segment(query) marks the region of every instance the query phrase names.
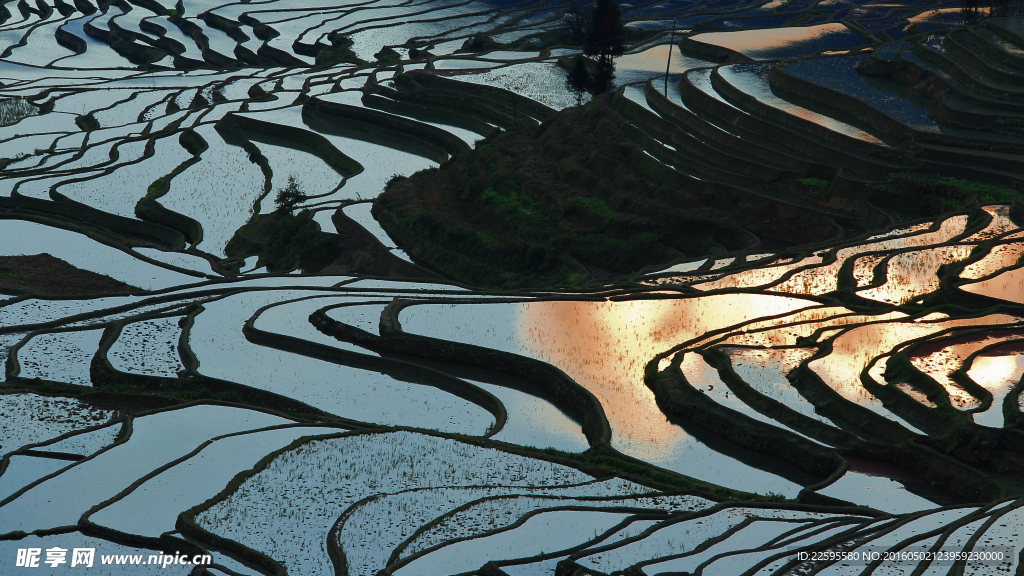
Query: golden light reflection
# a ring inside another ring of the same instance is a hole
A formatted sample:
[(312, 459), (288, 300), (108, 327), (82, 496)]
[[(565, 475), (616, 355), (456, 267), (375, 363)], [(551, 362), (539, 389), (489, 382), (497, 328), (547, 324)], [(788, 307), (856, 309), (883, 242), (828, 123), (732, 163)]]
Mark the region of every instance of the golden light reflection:
[(832, 34), (850, 34), (850, 30), (838, 22), (813, 26), (797, 27), (789, 27), (722, 32), (716, 32), (697, 34), (691, 38), (700, 42), (724, 47), (744, 54), (751, 57), (756, 58), (765, 53), (799, 43), (813, 41)]
[(974, 246), (968, 245), (955, 245), (905, 252), (892, 257), (887, 264), (885, 285), (858, 291), (857, 295), (864, 298), (896, 305), (905, 303), (936, 290), (940, 287), (940, 280), (937, 274), (939, 267), (945, 264), (960, 261), (968, 257)]
[(529, 354), (557, 366), (577, 382), (592, 392), (603, 405), (615, 436), (634, 444), (649, 444), (654, 451), (660, 441), (678, 436), (681, 429), (668, 423), (656, 405), (652, 393), (643, 382), (644, 367), (658, 354), (711, 331), (769, 316), (787, 313), (817, 304), (803, 299), (767, 295), (729, 294), (692, 298), (595, 302), (577, 301), (555, 301), (533, 302), (523, 305), (519, 325), (520, 336)]
[(1024, 242), (1013, 242), (995, 246), (982, 258), (966, 267), (959, 276), (965, 279), (979, 279), (1016, 264), (1024, 254)]
[(1018, 303), (1024, 303), (1024, 268), (1017, 268), (1005, 272), (989, 279), (974, 283), (961, 286), (960, 289), (968, 292), (1008, 301)]
[(1004, 393), (1018, 382), (1024, 374), (1024, 356), (1018, 355), (999, 355), (995, 356), (981, 355), (974, 359), (967, 373), (970, 378), (993, 394)]
[(960, 368), (968, 357), (975, 352), (1000, 340), (999, 338), (989, 336), (954, 344), (948, 345), (926, 354), (916, 355), (910, 358), (912, 365), (920, 371), (928, 375), (945, 388), (953, 406), (962, 410), (977, 408), (981, 402), (960, 387), (951, 377), (953, 372)]
[(993, 399), (991, 407), (984, 412), (975, 414), (974, 419), (977, 424), (993, 427), (1002, 427), (1005, 422), (1003, 415), (1003, 404), (1006, 396), (1020, 380), (1024, 372), (1024, 356), (1020, 352), (1001, 354), (992, 350), (991, 355), (987, 353), (976, 357), (967, 373), (968, 377), (992, 393)]
[[(616, 59), (616, 68), (619, 72), (628, 70), (665, 73), (666, 64), (669, 60), (670, 44), (661, 44), (637, 53), (625, 54)], [(681, 74), (691, 69), (709, 66), (714, 64), (703, 60), (686, 56), (680, 53), (679, 49), (671, 46), (672, 58), (669, 73), (674, 75)]]
[(738, 349), (721, 349), (730, 356), (733, 368), (740, 377), (755, 390), (766, 396), (770, 397), (811, 418), (830, 423), (830, 421), (817, 413), (813, 405), (802, 396), (791, 384), (787, 378), (787, 374), (816, 352), (814, 349), (802, 348), (770, 349)]
[(863, 287), (868, 285), (873, 281), (875, 268), (883, 259), (885, 255), (879, 254), (875, 254), (857, 258), (854, 264), (853, 271), (853, 276), (856, 282), (857, 287)]
[(821, 257), (812, 256), (789, 264), (745, 270), (708, 282), (693, 285), (694, 288), (705, 291), (728, 288), (751, 288), (764, 286), (779, 279), (785, 274), (800, 267), (816, 265), (821, 263)]
[(817, 330), (826, 326), (837, 327), (885, 319), (893, 319), (905, 317), (904, 313), (894, 312), (879, 316), (853, 315), (850, 310), (840, 307), (828, 307), (798, 312), (786, 318), (753, 323), (744, 327), (741, 333), (731, 336), (721, 343), (728, 345), (734, 345), (768, 347), (795, 346), (799, 338), (807, 338)]
[(772, 288), (775, 291), (797, 294), (813, 294), (820, 295), (835, 291), (838, 286), (838, 271), (847, 259), (867, 252), (905, 248), (944, 243), (962, 233), (968, 220), (965, 214), (946, 219), (936, 231), (911, 235), (911, 236), (892, 238), (837, 250), (835, 263), (794, 274), (789, 280)]
[(881, 408), (881, 402), (867, 391), (860, 382), (860, 374), (875, 358), (889, 354), (897, 347), (909, 340), (939, 333), (955, 327), (1007, 324), (1019, 321), (1015, 317), (1000, 314), (975, 318), (961, 319), (927, 323), (885, 322), (856, 327), (842, 334), (833, 340), (832, 352), (825, 357), (812, 361), (809, 365), (827, 384), (846, 399), (868, 407)]
[(979, 242), (991, 239), (1017, 228), (1009, 217), (1009, 206), (1005, 205), (994, 205), (992, 206), (984, 206), (983, 210), (989, 214), (992, 219), (986, 227), (980, 231), (964, 239), (965, 242)]
[(895, 386), (917, 402), (929, 408), (935, 408), (937, 405), (930, 401), (925, 394), (912, 387), (909, 383), (899, 382), (894, 384)]

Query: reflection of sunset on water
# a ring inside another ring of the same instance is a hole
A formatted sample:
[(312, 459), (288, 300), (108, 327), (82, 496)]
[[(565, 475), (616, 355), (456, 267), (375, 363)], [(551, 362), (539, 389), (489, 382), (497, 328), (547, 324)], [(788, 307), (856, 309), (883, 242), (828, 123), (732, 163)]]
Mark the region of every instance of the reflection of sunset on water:
[(972, 293), (1017, 303), (1024, 303), (1024, 268), (1016, 268), (1002, 273), (986, 280), (960, 286), (961, 290)]
[(902, 313), (894, 312), (881, 316), (858, 315), (843, 307), (823, 307), (798, 312), (781, 319), (776, 319), (754, 322), (743, 327), (741, 331), (722, 341), (720, 344), (769, 347), (794, 346), (798, 344), (799, 339), (811, 337), (817, 330), (827, 327), (836, 327), (878, 320), (905, 317)]
[[(860, 380), (860, 374), (875, 358), (889, 353), (909, 340), (941, 332), (955, 327), (1015, 323), (1017, 318), (1006, 315), (990, 315), (985, 317), (919, 323), (899, 322), (883, 322), (861, 326), (847, 331), (833, 340), (832, 352), (825, 357), (812, 361), (809, 365), (826, 383), (846, 399), (860, 404), (888, 417), (892, 417), (877, 399), (864, 388)], [(884, 362), (877, 362), (870, 374), (876, 381), (883, 382)]]
[(940, 280), (937, 273), (940, 266), (965, 259), (974, 247), (969, 245), (952, 245), (900, 253), (889, 260), (886, 269), (886, 282), (876, 287), (859, 291), (857, 295), (864, 298), (892, 304), (902, 304), (920, 296), (933, 292), (940, 287)]
[(1004, 355), (998, 354), (998, 348), (975, 358), (967, 372), (967, 376), (993, 394), (993, 401), (991, 407), (984, 412), (975, 415), (975, 422), (982, 425), (993, 427), (1000, 427), (1004, 426), (1003, 407), (1003, 402), (1007, 394), (1020, 380), (1024, 372), (1024, 355), (1019, 352)]
[[(1009, 206), (1003, 205), (984, 206), (983, 209), (992, 219), (985, 228), (964, 239), (965, 242), (979, 242), (997, 237), (1017, 228), (1009, 217)], [(1019, 233), (1008, 237), (1020, 237)]]
[[(979, 260), (969, 265), (961, 272), (960, 277), (966, 279), (979, 279), (1016, 264), (1024, 254), (1024, 242), (1006, 242), (995, 246)], [(1024, 238), (1024, 234), (1019, 233), (1007, 236), (1005, 240)]]
[(845, 261), (852, 257), (869, 252), (923, 246), (945, 242), (962, 233), (967, 223), (966, 216), (954, 216), (944, 221), (938, 230), (909, 236), (884, 239), (866, 244), (841, 249), (836, 252), (836, 259), (833, 263), (798, 272), (782, 283), (771, 288), (774, 291), (796, 294), (813, 294), (820, 295), (835, 291), (838, 287), (838, 274)]
[(680, 432), (679, 428), (668, 423), (654, 402), (653, 394), (643, 383), (643, 368), (658, 354), (705, 333), (760, 317), (786, 313), (816, 304), (805, 300), (762, 295), (732, 294), (685, 299), (588, 302), (576, 301), (535, 302), (524, 305), (520, 325), (521, 334), (530, 355), (552, 363), (597, 396), (604, 407), (612, 427), (614, 437), (630, 444), (652, 444), (651, 448)]
[(997, 337), (985, 336), (975, 339), (945, 346), (941, 348), (922, 354), (916, 354), (910, 357), (911, 364), (920, 371), (928, 375), (945, 388), (953, 407), (960, 409), (972, 409), (980, 406), (980, 401), (971, 395), (952, 379), (952, 375), (970, 355), (1000, 340)]
[(760, 57), (769, 58), (777, 51), (784, 48), (823, 40), (826, 36), (854, 36), (844, 24), (830, 23), (815, 26), (789, 27), (735, 31), (702, 33), (691, 37), (696, 41), (725, 47), (756, 59)]

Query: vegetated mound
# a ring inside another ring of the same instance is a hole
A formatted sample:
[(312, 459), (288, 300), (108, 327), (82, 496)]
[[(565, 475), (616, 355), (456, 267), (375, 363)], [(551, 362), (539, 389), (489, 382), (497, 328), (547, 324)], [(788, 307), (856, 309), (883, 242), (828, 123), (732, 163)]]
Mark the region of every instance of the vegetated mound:
[(344, 215), (339, 208), (331, 219), (339, 234), (322, 231), (310, 210), (302, 210), (295, 213), (288, 210), (279, 210), (266, 214), (256, 214), (235, 233), (225, 248), (226, 254), (238, 262), (251, 256), (258, 256), (257, 268), (265, 266), (271, 273), (285, 273), (297, 269), (305, 273), (345, 274), (358, 273), (380, 276), (399, 276), (409, 278), (432, 278), (431, 273), (396, 257), (367, 231)]
[[(814, 198), (795, 198), (791, 204), (736, 187), (697, 180), (686, 176), (646, 152), (645, 147), (660, 145), (619, 109), (623, 106), (637, 106), (620, 96), (605, 95), (584, 106), (564, 110), (535, 129), (508, 131), (483, 141), (473, 151), (459, 154), (438, 169), (425, 170), (407, 179), (394, 179), (374, 204), (374, 214), (388, 232), (415, 259), (455, 279), (476, 285), (509, 287), (575, 285), (587, 278), (600, 281), (635, 272), (647, 266), (671, 262), (717, 250), (733, 250), (761, 244), (778, 247), (827, 239), (837, 230), (827, 209), (818, 210)], [(785, 183), (765, 181), (765, 188), (778, 191)], [(800, 175), (794, 175), (790, 184), (797, 185)]]
[(106, 276), (78, 268), (64, 261), (46, 253), (35, 255), (11, 256), (0, 256), (0, 292), (11, 294), (29, 294), (39, 296), (90, 296), (137, 293), (142, 290)]
[(264, 266), (271, 272), (286, 272), (298, 267), (307, 272), (318, 272), (331, 260), (336, 236), (321, 231), (311, 212), (304, 210), (296, 214), (286, 210), (279, 210), (271, 213), (254, 215), (245, 225), (238, 229), (225, 247), (225, 253), (230, 257), (241, 259), (251, 256), (259, 256), (257, 266)]

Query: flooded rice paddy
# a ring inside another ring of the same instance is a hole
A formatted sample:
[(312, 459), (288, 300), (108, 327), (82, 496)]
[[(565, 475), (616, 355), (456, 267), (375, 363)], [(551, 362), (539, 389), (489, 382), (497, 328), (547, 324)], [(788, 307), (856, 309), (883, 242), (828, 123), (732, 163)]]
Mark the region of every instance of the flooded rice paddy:
[[(152, 554), (182, 550), (211, 555), (209, 567), (103, 566), (103, 574), (305, 575), (804, 574), (1020, 574), (1024, 332), (1023, 233), (1004, 203), (899, 224), (889, 215), (875, 228), (792, 249), (764, 246), (681, 259), (587, 290), (488, 291), (451, 283), (421, 264), (374, 217), (372, 202), (389, 182), (444, 163), (501, 127), (531, 125), (577, 102), (557, 61), (580, 52), (566, 36), (564, 4), (381, 0), (368, 2), (67, 2), (0, 3), (0, 574), (14, 573), (21, 549), (95, 548), (98, 554)], [(714, 1), (622, 4), (630, 45), (617, 62), (617, 84), (650, 148), (701, 154), (703, 164), (660, 164), (686, 181), (713, 182), (739, 161), (752, 173), (809, 165), (867, 183), (912, 166), (959, 166), (967, 175), (1020, 168), (1018, 135), (985, 133), (931, 117), (916, 96), (861, 75), (869, 57), (943, 71), (963, 63), (959, 46), (980, 42), (1008, 59), (971, 77), (992, 102), (1024, 47), (1018, 25), (993, 20), (966, 37), (939, 37), (915, 48), (887, 41), (953, 27), (952, 5)], [(272, 253), (274, 227), (257, 226), (294, 208), (343, 255), (317, 265)], [(958, 563), (808, 561), (811, 551), (857, 555), (918, 550), (979, 552)], [(293, 179), (307, 196), (284, 209), (274, 196)], [(861, 116), (837, 113), (834, 103), (862, 103)], [(65, 563), (47, 573), (81, 573)], [(412, 77), (419, 93), (399, 90)]]

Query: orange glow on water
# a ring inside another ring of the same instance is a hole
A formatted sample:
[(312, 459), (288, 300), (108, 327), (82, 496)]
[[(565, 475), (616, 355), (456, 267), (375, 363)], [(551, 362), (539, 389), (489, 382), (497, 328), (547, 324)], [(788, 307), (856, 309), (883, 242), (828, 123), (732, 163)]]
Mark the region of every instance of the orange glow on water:
[(817, 305), (807, 300), (769, 295), (729, 294), (692, 298), (595, 302), (579, 301), (554, 301), (532, 302), (523, 306), (519, 333), (530, 355), (552, 363), (594, 394), (603, 405), (614, 434), (634, 443), (650, 443), (654, 451), (659, 440), (679, 435), (679, 428), (669, 423), (656, 406), (652, 392), (644, 385), (643, 376), (645, 366), (659, 354), (708, 332), (768, 316), (787, 313)]
[(833, 34), (850, 34), (849, 29), (839, 23), (831, 23), (822, 25), (798, 27), (789, 27), (722, 32), (714, 32), (698, 34), (691, 38), (696, 41), (728, 48), (755, 58), (762, 54), (794, 44), (816, 40), (825, 36)]

